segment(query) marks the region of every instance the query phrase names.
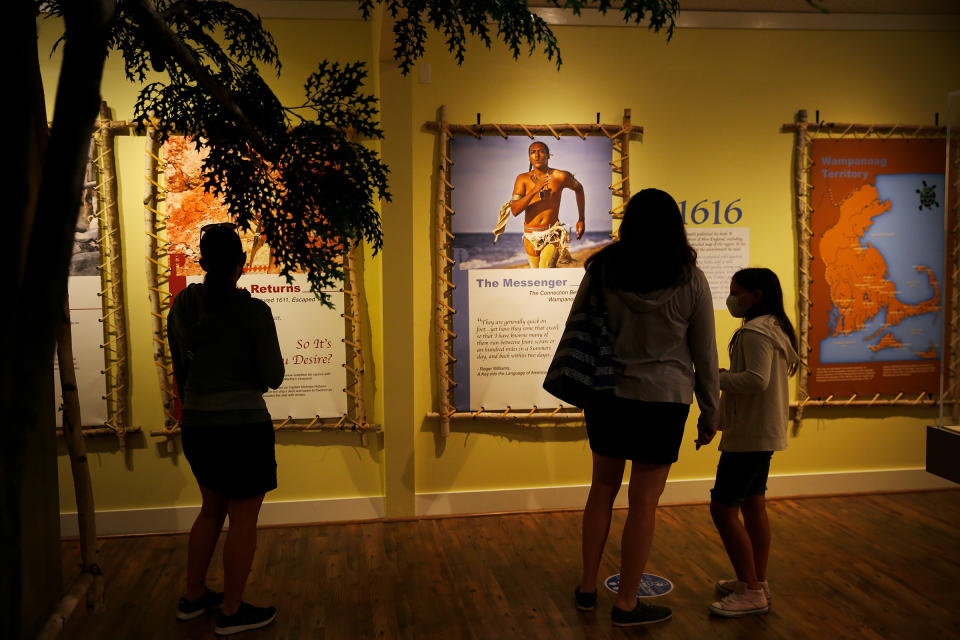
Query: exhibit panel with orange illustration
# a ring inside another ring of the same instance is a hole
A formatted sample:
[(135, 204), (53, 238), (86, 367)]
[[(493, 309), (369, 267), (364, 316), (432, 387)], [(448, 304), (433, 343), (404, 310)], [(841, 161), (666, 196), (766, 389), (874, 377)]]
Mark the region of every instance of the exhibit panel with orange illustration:
[(945, 262), (944, 220), (946, 200), (944, 171), (945, 143), (944, 139), (815, 139), (811, 144), (811, 263), (808, 395), (815, 397), (886, 394), (938, 394), (941, 362), (943, 355), (946, 301), (951, 285)]
[[(340, 417), (347, 413), (345, 359), (344, 295), (341, 289), (326, 291), (333, 306), (327, 307), (312, 293), (305, 273), (294, 273), (290, 282), (279, 274), (279, 267), (272, 258), (269, 246), (255, 227), (249, 230), (237, 229), (248, 259), (238, 285), (268, 304), (273, 312), (286, 370), (284, 382), (279, 389), (270, 391), (264, 396), (273, 419), (287, 418)], [(198, 152), (192, 140), (184, 137), (171, 137), (161, 149), (164, 196), (164, 215), (169, 216), (166, 226), (170, 267), (169, 292), (173, 297), (191, 283), (202, 282), (204, 273), (199, 264), (199, 234), (204, 225), (232, 221), (232, 216), (222, 199), (205, 190), (202, 168), (205, 152)]]

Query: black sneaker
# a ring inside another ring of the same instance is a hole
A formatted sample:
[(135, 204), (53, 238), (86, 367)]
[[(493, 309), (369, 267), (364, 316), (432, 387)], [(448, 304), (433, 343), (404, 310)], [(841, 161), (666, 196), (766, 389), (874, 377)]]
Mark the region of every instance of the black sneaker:
[(217, 616), (215, 631), (216, 635), (230, 635), (267, 626), (274, 621), (277, 612), (275, 607), (256, 607), (245, 602), (241, 602), (237, 612), (229, 616), (222, 613)]
[(635, 608), (631, 611), (626, 611), (614, 606), (612, 607), (611, 618), (613, 626), (626, 627), (636, 626), (655, 623), (667, 620), (672, 617), (672, 611), (667, 607), (647, 604), (643, 603), (638, 600)]
[(597, 594), (596, 590), (591, 593), (585, 593), (580, 590), (579, 586), (577, 586), (574, 591), (576, 608), (582, 611), (592, 611), (595, 607), (597, 599)]
[(184, 597), (179, 598), (178, 608), (176, 616), (179, 620), (185, 621), (194, 619), (206, 613), (220, 608), (223, 601), (223, 592), (214, 592), (206, 587), (204, 595), (197, 599), (192, 601)]

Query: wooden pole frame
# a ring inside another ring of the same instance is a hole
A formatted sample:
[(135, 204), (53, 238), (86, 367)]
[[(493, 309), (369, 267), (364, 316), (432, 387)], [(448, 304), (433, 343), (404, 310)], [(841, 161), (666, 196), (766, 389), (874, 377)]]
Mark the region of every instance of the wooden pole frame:
[[(162, 212), (162, 204), (166, 190), (161, 183), (162, 164), (161, 149), (153, 130), (147, 129), (144, 203), (147, 279), (153, 325), (154, 358), (160, 382), (164, 415), (164, 425), (162, 429), (149, 432), (151, 436), (167, 438), (168, 451), (173, 448), (173, 439), (180, 431), (174, 408), (176, 397), (171, 358), (166, 333), (166, 320), (172, 301), (168, 288), (171, 271), (168, 258), (170, 243), (166, 234), (166, 224), (169, 216)], [(345, 323), (344, 342), (346, 349), (346, 359), (342, 364), (347, 374), (346, 385), (342, 390), (347, 399), (347, 412), (338, 417), (313, 417), (289, 416), (273, 419), (275, 431), (334, 431), (359, 433), (362, 447), (369, 445), (368, 432), (381, 430), (380, 426), (368, 423), (365, 404), (364, 345), (359, 279), (356, 264), (356, 252), (360, 250), (351, 240), (344, 254), (344, 309), (342, 315)]]
[[(946, 391), (941, 398), (925, 393), (913, 395), (899, 394), (876, 394), (871, 397), (854, 394), (849, 397), (812, 398), (808, 395), (810, 307), (810, 263), (812, 256), (812, 229), (810, 221), (810, 173), (812, 166), (810, 151), (812, 141), (817, 138), (841, 139), (847, 137), (862, 139), (872, 136), (879, 139), (898, 138), (947, 138), (947, 127), (923, 125), (904, 125), (894, 124), (878, 125), (847, 123), (808, 122), (806, 110), (799, 110), (794, 122), (783, 125), (782, 131), (795, 133), (794, 156), (795, 211), (798, 241), (799, 300), (798, 327), (798, 349), (802, 364), (798, 373), (797, 400), (792, 403), (794, 428), (799, 429), (805, 407), (888, 407), (892, 406), (913, 407), (936, 407), (941, 403), (952, 404), (956, 413), (960, 397), (958, 393), (960, 344), (957, 340), (958, 329), (957, 258), (960, 253), (957, 231), (957, 202), (944, 207), (948, 226), (955, 231), (947, 240), (948, 272), (952, 272), (952, 302), (944, 305), (948, 313), (944, 328), (945, 336), (951, 336), (952, 344), (944, 340), (945, 356), (948, 360)], [(954, 174), (960, 160), (959, 155), (953, 162)], [(951, 195), (947, 194), (947, 202), (951, 202)]]
[(610, 210), (614, 237), (630, 195), (629, 144), (632, 136), (642, 136), (643, 128), (631, 125), (631, 109), (625, 109), (621, 124), (571, 124), (535, 125), (491, 123), (472, 125), (452, 124), (447, 122), (445, 106), (440, 106), (438, 120), (427, 122), (425, 128), (438, 134), (437, 185), (434, 224), (436, 260), (436, 279), (434, 317), (436, 337), (436, 410), (427, 414), (428, 418), (439, 420), (441, 435), (449, 436), (451, 421), (490, 420), (539, 425), (571, 424), (577, 426), (583, 424), (583, 410), (572, 406), (511, 408), (501, 411), (488, 411), (482, 407), (476, 411), (456, 411), (453, 400), (453, 392), (457, 384), (454, 378), (453, 366), (455, 361), (452, 344), (456, 336), (453, 330), (453, 269), (451, 218), (455, 213), (451, 206), (451, 193), (454, 187), (450, 179), (450, 169), (453, 164), (449, 154), (450, 139), (455, 135), (488, 136), (552, 136), (558, 139), (562, 136), (605, 136), (612, 140), (616, 159), (610, 161), (614, 179), (609, 187), (617, 202)]
[[(110, 117), (110, 111), (106, 103), (102, 101), (93, 139), (92, 166), (96, 174), (97, 212), (99, 234), (100, 264), (101, 289), (100, 294), (102, 309), (104, 368), (106, 386), (107, 420), (101, 425), (84, 425), (81, 431), (84, 436), (116, 436), (121, 447), (126, 447), (126, 434), (141, 431), (130, 424), (129, 397), (129, 349), (126, 331), (126, 311), (124, 299), (124, 281), (122, 259), (122, 229), (119, 217), (114, 139), (118, 130)], [(63, 429), (57, 428), (58, 435), (64, 435)]]
[(108, 420), (104, 427), (114, 430), (123, 447), (127, 431), (140, 431), (130, 427), (129, 383), (129, 349), (126, 330), (127, 321), (124, 300), (124, 282), (122, 252), (122, 227), (120, 223), (114, 133), (107, 104), (102, 102), (97, 130), (98, 166), (100, 172), (99, 193), (101, 200), (101, 231), (103, 258), (101, 273), (104, 283), (102, 294), (105, 342), (103, 346), (107, 384)]
[[(947, 140), (947, 183), (945, 228), (947, 244), (947, 267), (951, 269), (951, 286), (946, 303), (949, 317), (951, 322), (945, 343), (951, 356), (942, 366), (941, 385), (941, 397), (952, 399), (951, 424), (957, 425), (960, 420), (960, 326), (960, 258), (960, 132), (953, 130)], [(942, 425), (946, 413), (944, 403), (941, 406), (940, 420)]]

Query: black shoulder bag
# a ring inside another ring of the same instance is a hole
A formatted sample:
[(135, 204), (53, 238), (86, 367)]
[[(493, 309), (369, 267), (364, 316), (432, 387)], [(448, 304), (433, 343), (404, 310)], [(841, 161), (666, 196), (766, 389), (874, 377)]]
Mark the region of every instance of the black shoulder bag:
[(614, 395), (615, 385), (612, 351), (612, 338), (608, 328), (606, 308), (603, 297), (600, 265), (596, 265), (596, 278), (592, 277), (586, 304), (570, 313), (553, 359), (547, 371), (543, 385), (544, 389), (564, 402), (582, 408), (590, 407), (607, 401)]

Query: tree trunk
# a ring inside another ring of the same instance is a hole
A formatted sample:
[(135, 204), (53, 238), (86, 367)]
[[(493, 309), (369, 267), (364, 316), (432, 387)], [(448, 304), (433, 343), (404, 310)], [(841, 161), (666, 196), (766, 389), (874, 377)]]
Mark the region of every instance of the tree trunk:
[(16, 331), (22, 298), (21, 289), (27, 247), (39, 191), (41, 170), (47, 139), (46, 113), (37, 48), (35, 5), (29, 0), (16, 0), (7, 7), (4, 46), (9, 47), (7, 60), (18, 60), (17, 64), (8, 64), (9, 86), (17, 89), (8, 92), (4, 104), (23, 119), (19, 125), (8, 128), (9, 152), (3, 155), (3, 174), (11, 186), (4, 211), (4, 223), (7, 240), (4, 251), (0, 253), (0, 266), (14, 289), (7, 294), (11, 303), (0, 316), (2, 353), (0, 357), (0, 411), (4, 440), (0, 453), (0, 568), (0, 637), (18, 639), (23, 631), (23, 555), (21, 547), (22, 504), (21, 495), (25, 481), (24, 457), (28, 428), (12, 418), (12, 402), (15, 397), (14, 383), (19, 373), (12, 349), (17, 341)]
[(82, 420), (72, 345), (72, 329), (69, 308), (69, 297), (65, 297), (62, 319), (57, 331), (57, 356), (63, 402), (63, 433), (70, 460), (76, 499), (82, 564), (81, 572), (91, 574), (93, 578), (87, 600), (90, 607), (100, 608), (103, 601), (103, 578), (98, 559), (97, 539), (95, 521), (95, 507), (92, 484), (82, 431)]
[[(0, 337), (0, 413), (3, 417), (4, 444), (0, 449), (0, 567), (0, 637), (15, 639), (34, 634), (51, 610), (30, 612), (31, 619), (23, 620), (24, 578), (37, 582), (42, 576), (24, 575), (22, 563), (29, 546), (38, 544), (33, 536), (22, 537), (23, 492), (36, 474), (52, 470), (55, 475), (56, 441), (44, 431), (54, 428), (42, 419), (51, 410), (53, 398), (49, 384), (53, 358), (55, 330), (62, 313), (87, 149), (99, 106), (99, 92), (106, 52), (106, 25), (115, 4), (106, 0), (75, 0), (64, 4), (66, 34), (52, 127), (47, 140), (46, 115), (36, 42), (36, 4), (28, 0), (15, 0), (6, 7), (6, 46), (14, 48), (8, 54), (11, 91), (7, 91), (6, 102), (25, 122), (9, 129), (13, 144), (7, 155), (5, 177), (14, 185), (7, 209), (10, 246), (0, 258), (4, 271), (11, 279)], [(28, 447), (39, 448), (36, 458), (46, 469), (31, 469), (28, 477), (23, 456)], [(51, 522), (56, 530), (57, 507), (55, 497)], [(59, 560), (56, 554), (56, 581), (59, 588)]]

